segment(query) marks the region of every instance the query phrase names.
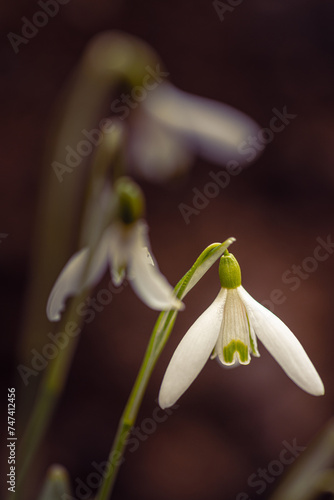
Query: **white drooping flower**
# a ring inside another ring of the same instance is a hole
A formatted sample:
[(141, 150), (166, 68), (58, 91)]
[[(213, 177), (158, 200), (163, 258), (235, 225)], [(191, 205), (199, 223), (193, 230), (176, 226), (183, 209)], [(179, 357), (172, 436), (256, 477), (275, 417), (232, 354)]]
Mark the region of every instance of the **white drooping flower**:
[(247, 150), (243, 148), (250, 136), (256, 135), (260, 128), (250, 117), (230, 106), (205, 98), (193, 95), (180, 90), (168, 82), (163, 82), (157, 88), (150, 92), (133, 117), (133, 125), (130, 131), (129, 152), (129, 162), (136, 167), (139, 172), (151, 180), (162, 181), (176, 175), (181, 171), (187, 169), (193, 158), (197, 154), (208, 160), (220, 165), (225, 165), (232, 161), (234, 167), (244, 165), (251, 161)]
[(173, 356), (166, 371), (161, 387), (159, 397), (159, 403), (162, 408), (172, 406), (187, 389), (198, 375), (211, 355), (218, 358), (223, 365), (244, 364), (249, 364), (252, 355), (258, 357), (257, 338), (261, 341), (290, 378), (300, 387), (310, 394), (317, 396), (324, 394), (324, 386), (317, 372), (302, 346), (292, 332), (277, 316), (253, 299), (241, 285), (241, 274), (239, 266), (234, 256), (226, 251), (225, 255), (221, 258), (220, 269), (221, 289), (214, 301), (195, 322), (182, 339)]
[(66, 298), (96, 285), (109, 267), (114, 285), (121, 285), (126, 275), (134, 290), (141, 300), (151, 308), (156, 310), (183, 309), (183, 303), (175, 297), (173, 289), (165, 277), (161, 274), (151, 251), (147, 233), (148, 229), (147, 224), (138, 215), (142, 213), (141, 200), (132, 198), (133, 183), (127, 179), (120, 179), (117, 187), (120, 211), (119, 218), (112, 222), (104, 231), (93, 255), (88, 247), (82, 249), (75, 254), (64, 267), (54, 285), (49, 297), (47, 305), (47, 315), (50, 321), (58, 321), (65, 306)]

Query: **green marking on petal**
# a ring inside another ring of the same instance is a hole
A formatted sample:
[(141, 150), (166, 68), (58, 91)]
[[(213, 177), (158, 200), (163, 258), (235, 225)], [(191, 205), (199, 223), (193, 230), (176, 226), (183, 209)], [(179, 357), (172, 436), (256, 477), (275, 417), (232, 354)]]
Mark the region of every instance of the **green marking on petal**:
[(248, 346), (243, 343), (242, 341), (238, 340), (232, 340), (228, 345), (223, 348), (223, 355), (224, 361), (228, 364), (233, 364), (234, 362), (234, 356), (237, 351), (239, 355), (239, 359), (241, 364), (245, 364), (249, 362), (248, 350)]
[(257, 353), (255, 349), (255, 346), (252, 338), (250, 334), (249, 337), (251, 349), (253, 353), (254, 354), (256, 355)]
[(251, 335), (251, 331), (250, 324), (247, 312), (246, 313), (247, 322), (248, 326), (249, 334), (249, 338), (251, 349), (254, 355), (257, 355), (257, 348), (256, 350), (255, 345), (253, 339)]

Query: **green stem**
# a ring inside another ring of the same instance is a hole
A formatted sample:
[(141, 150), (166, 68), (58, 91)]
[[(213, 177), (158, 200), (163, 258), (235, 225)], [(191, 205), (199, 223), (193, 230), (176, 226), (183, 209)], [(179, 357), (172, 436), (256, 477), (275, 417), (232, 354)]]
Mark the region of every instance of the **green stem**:
[(54, 409), (57, 398), (55, 394), (44, 388), (39, 391), (38, 398), (38, 402), (34, 408), (29, 420), (25, 434), (22, 441), (22, 445), (18, 459), (19, 465), (19, 474), (16, 486), (15, 498), (19, 498), (21, 493), (22, 485), (27, 475), (31, 463), (34, 457), (41, 440), (44, 435)]
[(87, 297), (87, 290), (73, 300), (68, 311), (60, 325), (60, 331), (67, 332), (67, 326), (72, 321), (76, 320), (76, 328), (78, 332), (75, 337), (71, 337), (67, 336), (69, 342), (59, 352), (57, 356), (51, 361), (46, 371), (39, 390), (36, 397), (36, 401), (31, 414), (24, 434), (21, 443), (18, 455), (19, 470), (19, 474), (16, 487), (15, 498), (19, 499), (24, 481), (26, 477), (33, 459), (49, 425), (54, 409), (63, 390), (80, 335), (80, 326), (79, 321), (83, 321), (75, 313), (77, 307)]
[(141, 403), (154, 367), (171, 332), (177, 315), (177, 311), (171, 311), (169, 312), (162, 312), (159, 316), (154, 328), (141, 366), (128, 400), (120, 420), (117, 432), (108, 459), (110, 466), (95, 500), (106, 500), (110, 497), (122, 460), (125, 451), (127, 440), (136, 420)]
[[(37, 396), (21, 445), (18, 458), (20, 466), (16, 490), (16, 498), (20, 497), (21, 487), (40, 443), (43, 438), (48, 427), (56, 405), (63, 391), (71, 364), (79, 339), (82, 320), (76, 313), (77, 308), (86, 298), (89, 291), (86, 289), (72, 300), (69, 309), (64, 315), (59, 327), (67, 340), (67, 344), (62, 347), (56, 357), (50, 362), (40, 386)], [(117, 153), (117, 142), (115, 138), (112, 144), (102, 141), (97, 151), (92, 174), (89, 185), (93, 200), (91, 204), (89, 196), (86, 202), (86, 209), (81, 232), (86, 238), (91, 250), (81, 282), (85, 283), (88, 271), (94, 254), (98, 246), (104, 230), (111, 216), (113, 203), (113, 198), (110, 202), (110, 210), (106, 208), (102, 214), (98, 202), (103, 186), (103, 175), (111, 157)], [(74, 329), (76, 333), (67, 330), (71, 322), (75, 322)], [(97, 207), (94, 212), (93, 201)], [(108, 147), (110, 154), (105, 154)], [(94, 194), (92, 186), (94, 186), (96, 191)], [(119, 140), (119, 134), (114, 136)]]
[(147, 385), (155, 364), (158, 358), (152, 359), (150, 348), (150, 343), (147, 350), (142, 364), (136, 380), (119, 423), (118, 429), (108, 459), (109, 465), (108, 472), (105, 477), (97, 496), (95, 500), (106, 500), (111, 494), (122, 460), (125, 450), (127, 440), (134, 425)]
[[(95, 500), (107, 500), (110, 498), (112, 491), (120, 466), (123, 461), (123, 457), (130, 432), (135, 423), (138, 412), (151, 375), (155, 365), (172, 331), (178, 312), (175, 310), (161, 312), (155, 325), (141, 366), (128, 400), (120, 420), (117, 432), (108, 459), (109, 467)], [(211, 245), (204, 250), (190, 270), (186, 273), (176, 286), (174, 290), (176, 295), (181, 301), (218, 258), (222, 255), (224, 251), (235, 239), (231, 238), (220, 244), (215, 244)]]
[[(172, 317), (176, 320), (177, 311), (172, 311), (168, 312), (162, 312), (159, 316), (154, 328), (141, 366), (128, 400), (120, 420), (117, 432), (108, 459), (110, 466), (95, 500), (105, 500), (110, 497), (122, 460), (125, 451), (127, 440), (133, 427), (152, 372), (162, 350), (162, 345), (157, 346), (157, 338), (160, 333), (159, 326), (165, 317), (169, 318)], [(172, 332), (170, 328), (168, 335)]]

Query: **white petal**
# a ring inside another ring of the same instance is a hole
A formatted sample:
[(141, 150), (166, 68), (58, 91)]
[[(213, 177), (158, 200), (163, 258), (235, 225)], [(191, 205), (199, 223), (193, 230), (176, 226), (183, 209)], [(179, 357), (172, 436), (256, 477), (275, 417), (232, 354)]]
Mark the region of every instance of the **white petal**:
[(222, 289), (212, 304), (204, 312), (190, 328), (181, 341), (174, 353), (168, 366), (160, 389), (159, 398), (159, 405), (163, 408), (172, 406), (187, 389), (198, 375), (206, 363), (216, 344), (220, 329), (226, 295), (226, 289)]
[(181, 301), (176, 298), (172, 287), (164, 276), (160, 272), (157, 266), (150, 263), (147, 257), (147, 249), (138, 248), (133, 255), (131, 263), (129, 267), (129, 279), (132, 278), (130, 282), (135, 292), (143, 302), (151, 308), (159, 311), (171, 309), (181, 309), (184, 307)]
[(164, 83), (154, 93), (153, 91), (145, 102), (145, 108), (162, 123), (180, 133), (188, 140), (193, 149), (197, 150), (203, 157), (220, 164), (233, 159), (238, 159), (239, 164), (246, 163), (249, 157), (242, 150), (244, 141), (248, 141), (249, 137), (257, 134), (259, 130), (258, 126), (250, 117), (228, 105), (205, 98), (189, 94), (178, 89), (170, 84)]
[(156, 182), (161, 182), (184, 173), (190, 165), (192, 158), (188, 150), (186, 140), (179, 135), (163, 126), (149, 114), (145, 112), (145, 107), (135, 120), (132, 130), (128, 149), (130, 169), (133, 164), (142, 176), (150, 180)]
[(324, 394), (324, 386), (317, 372), (301, 344), (290, 330), (280, 319), (250, 296), (241, 286), (238, 291), (243, 300), (248, 313), (250, 322), (254, 329), (256, 334), (260, 340), (280, 365), (289, 377), (300, 387), (307, 392), (313, 395), (320, 395)]
[(139, 220), (132, 229), (131, 236), (129, 253), (130, 253), (128, 265), (128, 277), (135, 292), (143, 302), (151, 308), (159, 311), (171, 309), (183, 309), (184, 305), (180, 300), (176, 298), (173, 289), (165, 277), (161, 274), (153, 256), (149, 249), (150, 246), (147, 234), (148, 228), (146, 224), (143, 220)]
[(109, 238), (106, 231), (95, 253), (91, 260), (90, 268), (84, 283), (82, 283), (84, 273), (88, 262), (89, 254), (88, 248), (84, 248), (72, 256), (61, 272), (52, 289), (47, 304), (47, 316), (50, 321), (59, 321), (65, 306), (66, 299), (70, 296), (78, 293), (85, 288), (93, 286), (100, 280), (106, 269), (108, 264), (107, 250)]

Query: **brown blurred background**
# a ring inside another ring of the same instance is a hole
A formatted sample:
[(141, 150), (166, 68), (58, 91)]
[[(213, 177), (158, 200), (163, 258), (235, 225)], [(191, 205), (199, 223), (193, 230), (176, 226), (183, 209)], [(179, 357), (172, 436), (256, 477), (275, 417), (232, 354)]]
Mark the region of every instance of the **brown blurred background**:
[[(258, 161), (238, 176), (186, 225), (178, 208), (181, 202), (192, 206), (193, 188), (203, 190), (212, 172), (219, 172), (219, 167), (198, 159), (190, 175), (176, 185), (159, 186), (140, 181), (148, 200), (148, 217), (152, 247), (161, 269), (172, 283), (177, 282), (207, 244), (233, 236), (238, 240), (232, 247), (242, 267), (244, 287), (259, 301), (268, 300), (273, 289), (281, 290), (285, 300), (273, 311), (290, 326), (309, 354), (325, 383), (326, 395), (320, 398), (309, 396), (292, 383), (261, 344), (261, 359), (255, 359), (246, 367), (224, 371), (216, 362), (209, 362), (197, 380), (179, 402), (179, 407), (139, 444), (138, 449), (127, 454), (115, 490), (114, 499), (177, 500), (240, 500), (266, 498), (281, 478), (281, 472), (254, 486), (259, 468), (266, 469), (279, 457), (285, 442), (306, 446), (332, 414), (334, 397), (333, 372), (333, 285), (334, 258), (332, 254), (302, 280), (294, 292), (281, 276), (313, 255), (319, 237), (325, 239), (333, 233), (334, 183), (334, 7), (333, 2), (248, 0), (226, 12), (222, 22), (210, 1), (135, 2), (70, 0), (44, 28), (15, 54), (6, 33), (21, 33), (23, 15), (30, 19), (39, 8), (37, 2), (23, 1), (1, 5), (1, 139), (0, 232), (9, 236), (0, 240), (2, 337), (1, 348), (1, 378), (3, 385), (2, 422), (6, 419), (5, 393), (8, 385), (23, 389), (16, 368), (25, 293), (29, 284), (33, 234), (42, 173), (51, 166), (42, 161), (51, 114), (59, 92), (79, 58), (88, 40), (102, 30), (122, 30), (140, 37), (152, 45), (167, 66), (172, 83), (187, 91), (225, 102), (249, 114), (263, 127), (268, 127), (274, 108), (298, 115), (281, 133), (277, 134)], [(74, 493), (80, 481), (86, 484), (90, 473), (96, 472), (91, 463), (106, 460), (117, 423), (135, 377), (157, 314), (145, 308), (128, 286), (85, 328), (64, 394), (38, 458), (35, 487), (41, 482), (47, 466), (58, 461), (69, 469)], [(140, 428), (152, 417), (162, 376), (173, 351), (186, 330), (215, 297), (219, 288), (216, 265), (186, 299), (186, 306), (154, 372), (137, 422)], [(1, 454), (6, 471), (6, 451)], [(108, 286), (107, 276), (99, 288)]]

